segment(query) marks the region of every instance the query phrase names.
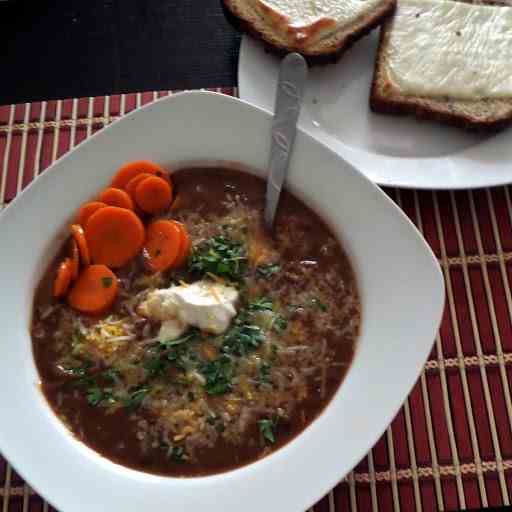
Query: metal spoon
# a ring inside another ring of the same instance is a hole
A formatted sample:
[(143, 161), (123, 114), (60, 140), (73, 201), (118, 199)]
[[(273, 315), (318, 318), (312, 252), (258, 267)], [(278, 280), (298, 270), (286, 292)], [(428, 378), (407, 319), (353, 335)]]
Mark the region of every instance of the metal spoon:
[(272, 136), (268, 167), (268, 173), (266, 194), (265, 223), (267, 228), (272, 231), (281, 191), (284, 184), (295, 139), (297, 121), (300, 113), (302, 101), (308, 70), (305, 59), (299, 53), (291, 53), (284, 58), (281, 64), (275, 102), (274, 116), (272, 127)]

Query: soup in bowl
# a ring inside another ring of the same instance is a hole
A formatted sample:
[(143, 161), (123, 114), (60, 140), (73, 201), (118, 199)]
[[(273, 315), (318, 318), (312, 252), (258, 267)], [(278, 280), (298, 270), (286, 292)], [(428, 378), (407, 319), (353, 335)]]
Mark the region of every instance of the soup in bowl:
[[(130, 190), (133, 201), (111, 201), (124, 195), (109, 188), (98, 197), (141, 218), (145, 229), (145, 241), (127, 261), (117, 262), (105, 252), (110, 240), (97, 241), (99, 229), (107, 230), (117, 253), (128, 243), (109, 226), (116, 211), (95, 201), (84, 204), (58, 258), (50, 264), (35, 295), (32, 331), (33, 348), (44, 394), (55, 412), (78, 439), (111, 460), (139, 470), (174, 476), (198, 476), (232, 469), (265, 456), (289, 441), (317, 417), (341, 384), (353, 358), (361, 321), (361, 307), (353, 269), (339, 241), (319, 216), (289, 192), (283, 192), (273, 234), (263, 227), (265, 183), (262, 179), (235, 169), (198, 167), (173, 171), (169, 177), (173, 194), (158, 212), (143, 212), (144, 202), (130, 184), (116, 190)], [(116, 293), (109, 306), (91, 314), (89, 294), (110, 294), (115, 287)], [(62, 265), (78, 254), (78, 269), (62, 291)], [(98, 276), (99, 290), (83, 290), (90, 271), (103, 265), (111, 272)], [(184, 229), (187, 239), (167, 237), (166, 226)], [(82, 243), (90, 254), (87, 262), (76, 248)], [(83, 227), (84, 238), (76, 237), (76, 225)], [(140, 177), (149, 163), (140, 161)], [(161, 238), (153, 243), (155, 225)], [(135, 164), (120, 168), (121, 175)], [(87, 293), (85, 305), (79, 299)], [(180, 243), (186, 250), (180, 255)]]

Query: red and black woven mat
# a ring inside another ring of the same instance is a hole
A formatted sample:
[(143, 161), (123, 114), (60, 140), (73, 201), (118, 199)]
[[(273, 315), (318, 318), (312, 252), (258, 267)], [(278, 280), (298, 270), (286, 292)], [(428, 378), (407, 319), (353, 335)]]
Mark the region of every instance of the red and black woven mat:
[[(314, 507), (315, 512), (368, 511), (420, 511), (449, 510), (508, 505), (512, 498), (512, 206), (510, 187), (474, 191), (438, 192), (391, 189), (385, 190), (421, 230), (441, 263), (446, 280), (447, 300), (442, 325), (433, 350), (417, 384), (383, 437), (345, 479)], [(6, 207), (30, 181), (71, 148), (119, 117), (139, 106), (171, 93), (167, 91), (0, 106), (0, 209)], [(52, 510), (16, 473), (0, 456), (0, 496), (1, 512)], [(237, 94), (233, 89), (216, 89), (226, 94)]]

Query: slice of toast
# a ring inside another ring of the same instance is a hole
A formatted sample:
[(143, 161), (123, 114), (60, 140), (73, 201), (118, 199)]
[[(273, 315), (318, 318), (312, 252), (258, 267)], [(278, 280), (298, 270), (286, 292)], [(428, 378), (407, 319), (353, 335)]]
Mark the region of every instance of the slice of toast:
[[(330, 15), (329, 11), (310, 19), (295, 19), (293, 14), (276, 10), (268, 0), (221, 0), (227, 18), (238, 30), (248, 33), (264, 42), (267, 49), (272, 52), (281, 55), (291, 52), (300, 52), (310, 64), (321, 64), (335, 61), (358, 40), (383, 23), (394, 11), (397, 0), (339, 0), (339, 4), (346, 3), (353, 11), (353, 16), (338, 21)], [(318, 3), (322, 5), (322, 0), (288, 0), (281, 3), (290, 6), (290, 10), (303, 11), (301, 5), (308, 6)]]
[[(483, 132), (496, 132), (509, 126), (512, 122), (512, 97), (463, 99), (446, 97), (435, 97), (423, 94), (418, 96), (404, 93), (398, 86), (389, 79), (388, 66), (386, 55), (393, 26), (393, 17), (381, 29), (380, 42), (377, 54), (370, 96), (370, 107), (373, 112), (379, 113), (401, 115), (412, 115), (419, 119), (433, 120), (472, 131)], [(493, 5), (497, 10), (506, 4), (486, 1), (486, 5)], [(398, 10), (401, 2), (405, 0), (399, 0)]]

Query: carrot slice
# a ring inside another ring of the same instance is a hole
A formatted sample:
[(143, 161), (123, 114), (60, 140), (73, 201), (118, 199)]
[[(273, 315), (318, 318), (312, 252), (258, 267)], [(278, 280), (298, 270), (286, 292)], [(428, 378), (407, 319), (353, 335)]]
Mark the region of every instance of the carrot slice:
[(75, 239), (73, 237), (71, 240), (71, 247), (70, 251), (71, 253), (70, 257), (71, 267), (71, 272), (72, 274), (71, 279), (74, 280), (78, 277), (80, 263), (80, 259), (78, 245)]
[(140, 209), (146, 213), (155, 214), (164, 211), (171, 205), (172, 199), (172, 187), (168, 182), (161, 178), (154, 176), (147, 178), (138, 184), (135, 190), (135, 200)]
[[(87, 241), (85, 237), (83, 228), (79, 225), (75, 224), (70, 227), (73, 236), (78, 246), (80, 257), (81, 262), (86, 266), (90, 264), (90, 254)], [(97, 212), (101, 210), (97, 210)]]
[(125, 189), (125, 188), (129, 181), (139, 174), (146, 173), (168, 179), (168, 173), (161, 167), (159, 165), (147, 160), (140, 160), (142, 161), (137, 161), (126, 164), (119, 169), (112, 180), (111, 186), (115, 188)]
[(180, 223), (175, 222), (180, 230), (181, 236), (180, 246), (179, 248), (178, 255), (172, 265), (174, 267), (179, 267), (183, 265), (189, 256), (192, 244), (190, 238), (184, 225)]
[(98, 199), (102, 202), (110, 206), (115, 206), (132, 210), (134, 209), (134, 204), (132, 199), (128, 193), (123, 190), (116, 188), (111, 187), (104, 190), (100, 195)]
[(144, 254), (148, 267), (154, 271), (162, 271), (166, 270), (172, 266), (178, 256), (182, 237), (181, 231), (177, 223), (167, 220), (159, 220), (150, 224), (147, 229), (146, 240), (144, 246)]
[(80, 225), (85, 227), (86, 223), (88, 219), (94, 212), (103, 207), (108, 206), (104, 203), (99, 201), (92, 201), (83, 204), (80, 208), (77, 215), (76, 223)]
[(83, 269), (73, 287), (68, 295), (68, 302), (71, 307), (83, 313), (92, 314), (100, 314), (106, 312), (112, 305), (116, 298), (118, 290), (118, 281), (114, 273), (106, 265), (91, 265)]
[(54, 282), (53, 291), (53, 296), (58, 298), (64, 295), (67, 291), (71, 282), (72, 277), (71, 262), (70, 258), (66, 258), (60, 265), (58, 269), (56, 278)]
[(141, 249), (144, 243), (145, 233), (144, 226), (139, 218), (133, 211), (113, 206), (108, 206), (99, 210), (89, 218), (85, 231), (85, 235), (91, 254), (92, 262), (102, 264), (112, 268), (119, 268), (129, 262)]
[(133, 200), (135, 199), (135, 190), (138, 184), (145, 179), (152, 176), (151, 174), (147, 173), (141, 173), (133, 178), (129, 181), (125, 188), (126, 192), (130, 195)]

